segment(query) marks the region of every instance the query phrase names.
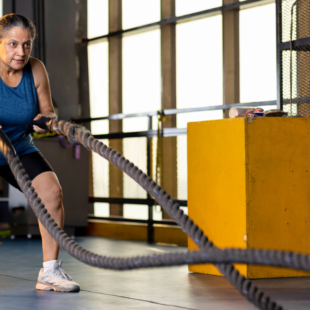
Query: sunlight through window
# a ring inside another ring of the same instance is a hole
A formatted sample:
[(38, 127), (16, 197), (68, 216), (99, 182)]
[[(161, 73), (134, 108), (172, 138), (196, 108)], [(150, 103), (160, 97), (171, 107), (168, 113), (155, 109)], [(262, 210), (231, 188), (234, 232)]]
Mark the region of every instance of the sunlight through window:
[[(161, 98), (161, 88), (160, 83), (161, 79), (160, 58), (160, 30), (156, 29), (131, 36), (127, 36), (123, 38), (123, 114), (160, 110)], [(147, 157), (146, 150), (146, 138), (129, 138), (123, 140), (124, 156), (133, 162), (146, 172)], [(124, 174), (124, 197), (129, 198), (146, 198), (146, 192), (130, 178)], [(130, 132), (147, 130), (148, 126), (148, 121), (147, 117), (140, 117), (138, 118), (131, 118), (123, 120), (123, 132)], [(146, 219), (148, 212), (147, 207), (130, 205), (124, 205), (124, 217), (141, 218)]]
[(100, 36), (104, 35), (108, 33), (108, 0), (87, 0), (87, 26), (88, 38), (91, 38)]
[(222, 6), (222, 0), (195, 0), (191, 1), (187, 0), (176, 0), (176, 16), (179, 16), (188, 14), (200, 11), (211, 9), (213, 8)]
[(123, 13), (122, 11), (123, 19), (123, 29), (133, 28), (138, 26), (151, 23), (156, 22), (160, 20), (160, 0), (123, 0), (122, 5)]
[[(89, 79), (90, 107), (90, 115), (92, 118), (96, 117), (107, 116), (109, 113), (109, 106), (108, 102), (109, 98), (108, 91), (108, 41), (103, 41), (103, 42), (88, 44), (88, 57)], [(93, 152), (92, 154), (93, 170), (93, 191), (94, 197), (109, 197), (109, 166), (107, 161), (102, 159), (99, 155)], [(93, 121), (91, 124), (91, 132), (94, 134), (104, 134), (109, 132), (108, 121), (102, 120), (104, 121)], [(109, 204), (105, 203), (94, 203), (94, 211), (96, 216), (109, 216)], [(108, 140), (101, 140), (106, 144), (108, 144)]]
[[(223, 78), (222, 73), (223, 69), (222, 60), (222, 15), (215, 16), (177, 25), (177, 35), (176, 39), (177, 49), (177, 109), (219, 105), (223, 105)], [(187, 199), (187, 145), (186, 136), (179, 136), (177, 139), (177, 172), (178, 186), (177, 184), (178, 199)], [(177, 128), (186, 128), (188, 122), (218, 119), (224, 118), (222, 110), (204, 112), (177, 114)]]
[[(250, 102), (274, 100), (276, 99), (277, 80), (276, 73), (276, 20), (275, 3), (266, 5), (240, 11), (240, 102)], [(275, 106), (268, 107), (263, 109), (275, 108)], [(263, 18), (264, 22), (261, 22)]]

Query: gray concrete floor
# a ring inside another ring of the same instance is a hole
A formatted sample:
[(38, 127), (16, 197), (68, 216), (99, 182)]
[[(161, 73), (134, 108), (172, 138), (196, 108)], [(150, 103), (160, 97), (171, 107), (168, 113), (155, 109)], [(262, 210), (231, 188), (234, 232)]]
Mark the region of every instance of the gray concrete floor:
[[(256, 309), (243, 297), (222, 277), (189, 273), (186, 266), (128, 271), (114, 271), (97, 269), (78, 262), (62, 250), (59, 258), (63, 260), (63, 269), (71, 275), (81, 286), (81, 292), (68, 294), (64, 293), (36, 291), (35, 287), (37, 275), (42, 263), (41, 240), (0, 240), (0, 309), (42, 309), (46, 310), (55, 309), (61, 310), (70, 309), (175, 309), (230, 309), (235, 310), (250, 309)], [(270, 295), (286, 309), (310, 309), (310, 278), (294, 278), (288, 279), (256, 280), (256, 284)], [(99, 254), (122, 256), (142, 255), (186, 250), (186, 248), (169, 246), (151, 245), (141, 242), (131, 242), (92, 237), (86, 237), (76, 239), (79, 244), (88, 249)]]

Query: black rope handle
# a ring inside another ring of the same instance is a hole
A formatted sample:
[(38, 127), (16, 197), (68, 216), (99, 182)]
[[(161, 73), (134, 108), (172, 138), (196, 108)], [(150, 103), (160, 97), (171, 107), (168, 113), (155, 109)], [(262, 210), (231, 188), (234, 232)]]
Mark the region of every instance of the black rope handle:
[(52, 121), (55, 118), (51, 118), (43, 116), (41, 118), (35, 121), (33, 120), (26, 125), (26, 134), (30, 134), (30, 133), (34, 132), (33, 127), (34, 124), (42, 129), (49, 130), (50, 129), (50, 125)]
[(7, 160), (13, 174), (37, 217), (59, 245), (63, 249), (82, 262), (96, 267), (123, 270), (138, 268), (178, 265), (182, 264), (213, 263), (228, 280), (251, 302), (261, 309), (283, 310), (283, 308), (275, 303), (250, 281), (245, 279), (231, 264), (232, 262), (268, 265), (300, 269), (310, 271), (310, 255), (280, 251), (248, 249), (244, 250), (238, 249), (229, 249), (221, 250), (214, 246), (203, 233), (183, 211), (175, 201), (149, 177), (133, 164), (126, 159), (119, 153), (105, 145), (80, 126), (61, 121), (59, 122), (55, 119), (47, 119), (46, 125), (49, 130), (66, 136), (71, 143), (80, 143), (86, 148), (95, 152), (106, 159), (132, 178), (146, 190), (149, 194), (155, 198), (164, 209), (181, 227), (186, 234), (200, 247), (201, 251), (192, 251), (181, 253), (172, 253), (161, 255), (141, 256), (126, 258), (121, 258), (98, 255), (82, 248), (67, 235), (54, 221), (46, 209), (32, 186), (27, 174), (11, 146), (6, 144), (6, 140), (1, 140), (4, 134), (0, 128), (0, 141), (0, 151)]

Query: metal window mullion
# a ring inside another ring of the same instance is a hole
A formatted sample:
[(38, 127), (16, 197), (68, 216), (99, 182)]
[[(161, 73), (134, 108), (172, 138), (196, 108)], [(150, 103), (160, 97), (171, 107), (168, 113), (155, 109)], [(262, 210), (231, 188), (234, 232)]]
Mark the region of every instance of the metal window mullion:
[[(233, 5), (239, 1), (235, 0), (223, 0), (223, 5), (231, 5), (235, 9), (227, 10), (223, 10), (223, 24), (222, 22), (223, 28), (223, 81), (223, 104), (232, 104), (240, 101), (240, 87), (239, 52), (239, 6), (234, 7)], [(225, 118), (229, 118), (229, 111), (226, 109), (223, 114)]]
[[(170, 23), (161, 25), (161, 56), (162, 88), (162, 110), (171, 109), (176, 109), (176, 28), (176, 23)], [(177, 157), (176, 142), (176, 137), (170, 137), (168, 138), (162, 138), (160, 142), (162, 153), (160, 174), (161, 186), (169, 192), (174, 199), (177, 195), (177, 164), (175, 158)], [(175, 7), (176, 5), (175, 0), (161, 0), (161, 19), (166, 20), (171, 18), (175, 18)], [(169, 115), (163, 124), (163, 128), (176, 128), (176, 115)], [(162, 215), (163, 219), (170, 219), (167, 213), (162, 210)]]
[[(109, 37), (109, 111), (109, 115), (122, 113), (122, 35)], [(122, 0), (109, 0), (109, 32), (122, 31)], [(123, 197), (123, 175), (121, 171), (111, 164), (109, 166), (109, 193), (110, 197)], [(118, 120), (109, 120), (109, 133), (122, 132), (123, 127), (122, 124), (122, 119)], [(114, 149), (123, 154), (123, 139), (115, 139), (113, 140), (109, 140), (109, 145)], [(123, 216), (123, 205), (119, 204), (110, 204), (110, 215)]]

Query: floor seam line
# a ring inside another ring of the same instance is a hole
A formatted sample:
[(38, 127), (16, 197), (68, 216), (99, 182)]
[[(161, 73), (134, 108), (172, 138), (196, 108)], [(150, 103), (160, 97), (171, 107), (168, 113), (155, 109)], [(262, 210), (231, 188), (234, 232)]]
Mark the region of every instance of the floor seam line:
[(0, 274), (0, 276), (8, 277), (16, 279), (28, 281), (32, 282), (36, 282), (37, 281), (33, 280), (17, 277), (8, 275)]
[(82, 291), (95, 294), (111, 296), (121, 298), (133, 300), (139, 301), (146, 302), (159, 305), (165, 306), (169, 307), (167, 306), (183, 309), (193, 310), (197, 310), (199, 309), (184, 307), (175, 305), (165, 304), (160, 303), (152, 301), (135, 298), (118, 295), (111, 294), (105, 293), (96, 292), (84, 290), (80, 290)]
[[(81, 290), (79, 291), (95, 294), (108, 296), (112, 296), (114, 297), (128, 299), (137, 301), (150, 303), (163, 306), (169, 307), (173, 307), (181, 309), (193, 310), (197, 310), (197, 309), (179, 306), (176, 305), (164, 304), (152, 301), (135, 298), (133, 298), (125, 296), (110, 294), (106, 293), (96, 292), (85, 290)], [(24, 280), (30, 282), (35, 282), (37, 281), (18, 277), (8, 275), (0, 274), (0, 276), (8, 277), (20, 280)]]

